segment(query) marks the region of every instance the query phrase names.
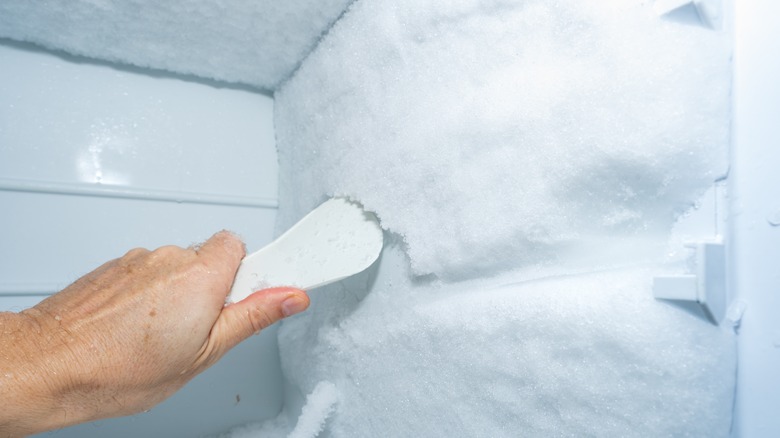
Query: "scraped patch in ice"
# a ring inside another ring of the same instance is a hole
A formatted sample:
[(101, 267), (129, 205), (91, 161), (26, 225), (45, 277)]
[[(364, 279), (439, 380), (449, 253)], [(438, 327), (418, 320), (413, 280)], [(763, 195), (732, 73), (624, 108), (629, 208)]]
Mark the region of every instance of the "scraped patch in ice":
[(281, 414), (279, 416), (262, 423), (251, 423), (233, 428), (226, 432), (219, 435), (213, 438), (286, 438), (291, 428), (285, 415)]
[(306, 398), (305, 404), (293, 428), (289, 423), (287, 413), (283, 412), (276, 417), (263, 423), (246, 425), (235, 428), (219, 436), (218, 438), (279, 438), (283, 437), (290, 438), (316, 438), (324, 428), (327, 420), (334, 412), (339, 400), (339, 391), (332, 382), (319, 382)]

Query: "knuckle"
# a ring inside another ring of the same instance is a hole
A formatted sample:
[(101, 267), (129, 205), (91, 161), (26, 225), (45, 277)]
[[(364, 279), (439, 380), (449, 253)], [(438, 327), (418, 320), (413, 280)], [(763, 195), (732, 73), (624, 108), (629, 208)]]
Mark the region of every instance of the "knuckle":
[(180, 265), (182, 261), (186, 259), (187, 251), (179, 247), (171, 245), (163, 246), (156, 249), (148, 254), (145, 260), (148, 266), (175, 266)]
[(183, 254), (186, 250), (174, 245), (167, 245), (158, 248), (153, 251), (152, 255), (157, 258), (172, 258), (177, 257)]
[(123, 257), (123, 258), (128, 259), (133, 259), (147, 255), (150, 251), (144, 248), (134, 248), (128, 251)]
[(117, 260), (110, 262), (103, 266), (109, 269), (119, 269), (131, 273), (136, 269), (141, 268), (150, 251), (144, 248), (134, 248), (127, 252), (124, 256)]
[(261, 308), (253, 308), (248, 311), (248, 315), (249, 321), (252, 327), (253, 333), (257, 333), (273, 324), (276, 320), (267, 312)]

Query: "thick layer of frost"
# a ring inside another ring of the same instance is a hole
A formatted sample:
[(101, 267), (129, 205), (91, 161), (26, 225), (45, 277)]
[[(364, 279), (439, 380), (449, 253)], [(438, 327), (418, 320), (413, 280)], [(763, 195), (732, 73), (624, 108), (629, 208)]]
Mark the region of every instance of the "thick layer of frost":
[(3, 0), (0, 4), (0, 37), (29, 42), (83, 56), (250, 85), (270, 90), (289, 75), (314, 46), (320, 37), (352, 0), (258, 0), (248, 1), (234, 0), (220, 1), (200, 0), (178, 1), (136, 0), (53, 0), (45, 1)]
[[(397, 246), (385, 254), (382, 269), (395, 268), (377, 278), (370, 293), (360, 301), (337, 285), (313, 293), (314, 305), (309, 315), (284, 323), (279, 338), (284, 372), (305, 394), (323, 377), (339, 378), (340, 406), (329, 421), (331, 436), (483, 436), (487, 437), (548, 436), (658, 437), (665, 436), (727, 436), (730, 427), (735, 360), (734, 337), (683, 309), (655, 301), (650, 290), (653, 270), (628, 269), (533, 280), (505, 277), (500, 283), (482, 280), (450, 285), (417, 283), (394, 276), (407, 262)], [(349, 288), (359, 290), (354, 282)]]
[(594, 239), (665, 233), (674, 220), (725, 168), (729, 123), (729, 49), (725, 32), (658, 19), (649, 2), (636, 0), (488, 1), (465, 0), (456, 2), (363, 0), (358, 2), (302, 66), (298, 73), (276, 93), (276, 128), (281, 166), (282, 229), (322, 201), (325, 195), (349, 195), (378, 213), (384, 227), (404, 237), (415, 273), (454, 279), (475, 277), (528, 264), (565, 259), (568, 251), (586, 249)]
[(290, 390), (301, 398), (322, 381), (334, 382), (341, 398), (325, 429), (329, 436), (728, 436), (735, 367), (734, 336), (712, 325), (697, 312), (651, 298), (652, 276), (666, 273), (661, 253), (675, 219), (724, 172), (729, 123), (729, 36), (703, 27), (658, 19), (650, 2), (639, 0), (459, 0), (359, 0), (276, 94), (276, 130), (281, 164), (280, 231), (331, 195), (351, 196), (378, 213), (384, 227), (399, 237), (378, 263), (378, 270), (314, 292), (311, 310), (281, 325), (279, 348)]

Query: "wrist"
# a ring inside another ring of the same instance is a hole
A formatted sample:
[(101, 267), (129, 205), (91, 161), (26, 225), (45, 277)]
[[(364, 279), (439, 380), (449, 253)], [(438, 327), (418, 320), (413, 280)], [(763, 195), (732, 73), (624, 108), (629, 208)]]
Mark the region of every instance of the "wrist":
[(0, 313), (0, 351), (4, 352), (0, 358), (0, 393), (5, 406), (0, 412), (0, 436), (21, 436), (55, 429), (80, 422), (85, 418), (82, 407), (69, 405), (68, 389), (70, 377), (67, 372), (67, 358), (62, 355), (62, 348), (52, 348), (52, 346), (66, 347), (65, 343), (49, 324), (44, 324), (35, 312), (27, 312), (20, 313)]

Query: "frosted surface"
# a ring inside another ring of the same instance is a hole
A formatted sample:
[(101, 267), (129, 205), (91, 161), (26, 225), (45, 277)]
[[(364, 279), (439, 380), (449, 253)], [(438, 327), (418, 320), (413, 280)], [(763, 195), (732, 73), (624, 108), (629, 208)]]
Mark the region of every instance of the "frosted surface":
[[(277, 91), (275, 112), (281, 181), (280, 232), (330, 195), (350, 196), (377, 213), (392, 242), (374, 272), (314, 292), (312, 309), (280, 326), (280, 354), (291, 393), (310, 394), (320, 381), (333, 382), (340, 401), (324, 425), (328, 436), (729, 436), (735, 366), (734, 335), (709, 323), (696, 311), (651, 298), (652, 277), (674, 271), (663, 251), (673, 223), (725, 170), (729, 120), (729, 46), (727, 33), (656, 17), (651, 2), (636, 0), (485, 1), (359, 0), (335, 26), (293, 77)], [(288, 416), (294, 423), (298, 406), (288, 401)]]
[(0, 4), (0, 37), (29, 42), (83, 56), (250, 85), (270, 90), (289, 75), (352, 0), (255, 0), (251, 1), (231, 0), (222, 1), (196, 0), (172, 1), (138, 0), (53, 0), (47, 1), (3, 0)]
[[(313, 314), (283, 325), (279, 335), (283, 369), (296, 387), (310, 390), (324, 375), (338, 380), (342, 400), (329, 425), (332, 436), (604, 436), (639, 437), (660, 436), (727, 436), (730, 427), (735, 361), (732, 336), (678, 308), (654, 302), (650, 289), (652, 272), (645, 269), (628, 269), (499, 284), (481, 280), (452, 285), (422, 284), (382, 277), (359, 304), (341, 289), (317, 291)], [(386, 254), (384, 263), (406, 264), (399, 248)]]
[(322, 201), (323, 194), (353, 196), (379, 215), (384, 228), (404, 237), (415, 274), (433, 273), (442, 278), (471, 278), (535, 262), (564, 260), (571, 251), (584, 251), (603, 236), (631, 238), (663, 233), (717, 175), (724, 172), (729, 123), (728, 114), (729, 79), (727, 34), (658, 19), (648, 1), (460, 1), (446, 7), (435, 1), (388, 2), (365, 0), (356, 4), (348, 18), (339, 22), (319, 49), (308, 58), (296, 76), (276, 93), (276, 132), (282, 167), (307, 169), (303, 172), (281, 172), (281, 198), (286, 200), (289, 217), (280, 223), (283, 228)]
[(336, 408), (339, 398), (338, 390), (335, 385), (329, 382), (320, 382), (315, 387), (311, 394), (307, 397), (306, 403), (297, 422), (295, 427), (287, 438), (313, 438), (319, 435), (322, 431), (328, 418)]

